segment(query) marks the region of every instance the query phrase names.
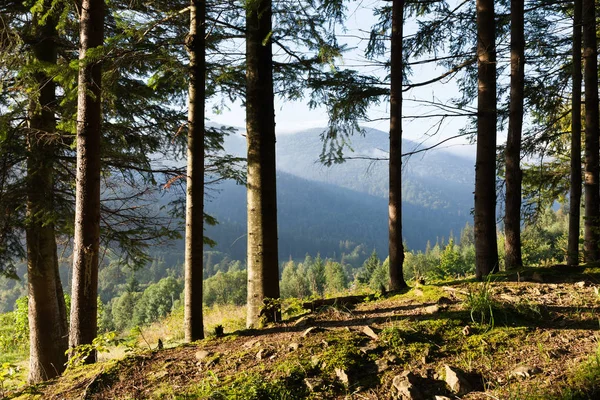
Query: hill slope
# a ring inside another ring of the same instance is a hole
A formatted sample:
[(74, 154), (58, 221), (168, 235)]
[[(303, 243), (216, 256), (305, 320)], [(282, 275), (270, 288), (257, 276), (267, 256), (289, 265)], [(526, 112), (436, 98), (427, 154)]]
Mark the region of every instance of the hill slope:
[[(278, 214), (280, 259), (285, 260), (291, 257), (296, 258), (319, 252), (324, 256), (333, 257), (336, 253), (339, 257), (343, 251), (349, 252), (353, 249), (343, 243), (347, 241), (357, 244), (365, 244), (366, 251), (377, 250), (379, 254), (387, 254), (387, 199), (319, 182), (305, 180), (281, 171), (278, 175)], [(207, 235), (218, 242), (217, 249), (230, 254), (233, 259), (244, 259), (246, 242), (244, 237), (246, 229), (246, 200), (245, 187), (228, 182), (220, 186), (220, 191), (206, 206), (207, 212), (218, 218), (219, 225), (207, 228)], [(460, 213), (452, 214), (440, 209), (431, 209), (409, 203), (404, 203), (404, 215), (405, 239), (410, 248), (424, 249), (426, 241), (448, 236), (449, 232), (459, 233), (469, 216)]]
[[(375, 248), (381, 256), (387, 254), (387, 215), (388, 167), (386, 161), (353, 160), (327, 168), (317, 162), (323, 146), (317, 129), (279, 136), (277, 144), (278, 188), (278, 206), (280, 257), (282, 261), (292, 257), (303, 257), (306, 253), (332, 256), (349, 250), (339, 246), (341, 242), (365, 245), (368, 251)], [(471, 218), (472, 197), (474, 174), (472, 161), (442, 151), (435, 151), (413, 156), (405, 161), (403, 191), (403, 212), (404, 235), (409, 248), (424, 250), (428, 241), (433, 242), (452, 233), (457, 235)], [(229, 252), (234, 259), (245, 259), (245, 238), (246, 220), (244, 188), (229, 182), (223, 185), (207, 204), (207, 211), (218, 218), (220, 225), (207, 229), (207, 234), (218, 242), (218, 251)], [(387, 148), (387, 133), (375, 130), (367, 130), (367, 135), (352, 138), (353, 155), (366, 155), (383, 156)], [(240, 135), (232, 135), (226, 141), (227, 152), (243, 156), (245, 149), (245, 139)], [(416, 143), (404, 141), (404, 149), (412, 150), (420, 148)]]
[[(384, 399), (391, 398), (432, 399), (436, 396), (467, 399), (511, 398), (568, 399), (593, 399), (600, 394), (600, 365), (594, 355), (597, 350), (597, 296), (591, 283), (598, 281), (600, 270), (558, 268), (524, 269), (519, 275), (505, 276), (510, 281), (484, 284), (457, 283), (447, 286), (422, 286), (391, 298), (362, 302), (353, 307), (339, 299), (337, 307), (325, 307), (260, 330), (235, 332), (220, 338), (213, 337), (193, 344), (157, 351), (146, 351), (125, 359), (71, 370), (58, 380), (9, 396), (18, 399), (196, 398), (201, 399)], [(458, 386), (451, 386), (451, 369), (460, 377)], [(495, 324), (490, 325), (488, 307), (494, 310)], [(493, 302), (468, 301), (492, 296)]]

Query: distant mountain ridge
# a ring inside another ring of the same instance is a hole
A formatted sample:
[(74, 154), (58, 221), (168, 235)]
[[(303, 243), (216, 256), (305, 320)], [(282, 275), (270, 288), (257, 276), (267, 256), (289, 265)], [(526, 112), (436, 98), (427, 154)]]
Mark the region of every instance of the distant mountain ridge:
[[(291, 134), (279, 135), (277, 141), (279, 250), (281, 259), (301, 257), (306, 253), (332, 256), (340, 247), (341, 242), (348, 241), (358, 244), (362, 243), (382, 255), (387, 254), (387, 221), (388, 165), (387, 161), (352, 160), (328, 168), (318, 163), (322, 147), (320, 136), (321, 128)], [(471, 217), (470, 212), (473, 201), (474, 167), (472, 161), (444, 151), (434, 150), (412, 156), (405, 164), (403, 176), (403, 208), (404, 238), (411, 249), (424, 249), (428, 241), (434, 243), (438, 238), (447, 237), (452, 232), (457, 235)], [(220, 220), (219, 226), (207, 228), (207, 235), (218, 242), (217, 250), (232, 254), (232, 258), (245, 259), (246, 203), (244, 187), (228, 182), (219, 187), (219, 191), (206, 205), (206, 211)], [(384, 157), (388, 149), (388, 133), (370, 129), (365, 135), (352, 138), (353, 155), (377, 154)], [(225, 149), (232, 154), (245, 155), (245, 138), (241, 135), (232, 135), (226, 139)], [(403, 140), (403, 148), (409, 151), (420, 148), (418, 144)]]

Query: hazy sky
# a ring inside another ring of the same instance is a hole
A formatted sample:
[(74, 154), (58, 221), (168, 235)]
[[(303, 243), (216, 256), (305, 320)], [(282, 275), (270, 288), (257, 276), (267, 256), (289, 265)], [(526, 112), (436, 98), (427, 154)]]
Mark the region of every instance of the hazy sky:
[[(343, 56), (342, 65), (348, 68), (384, 75), (386, 71), (381, 67), (363, 67), (367, 62), (363, 56), (367, 41), (353, 38), (353, 36), (368, 36), (364, 33), (377, 21), (371, 9), (383, 3), (379, 0), (365, 0), (352, 2), (348, 9), (347, 30), (339, 40), (354, 49)], [(275, 106), (277, 135), (300, 131), (309, 128), (326, 127), (328, 120), (325, 109), (310, 109), (306, 103), (298, 102), (283, 102), (277, 98)], [(453, 118), (440, 123), (439, 119), (403, 119), (403, 135), (408, 139), (427, 145), (432, 145), (442, 140), (455, 135), (466, 122), (465, 118)], [(454, 82), (445, 80), (434, 84), (414, 89), (404, 93), (403, 115), (425, 115), (436, 111), (422, 106), (411, 100), (436, 100), (445, 102), (459, 94)], [(238, 103), (230, 106), (230, 110), (225, 110), (219, 115), (213, 114), (208, 116), (212, 122), (241, 127), (245, 127), (245, 109)], [(389, 131), (389, 104), (386, 102), (370, 110), (369, 117), (374, 121), (363, 124), (383, 131)], [(445, 70), (427, 65), (421, 68), (415, 67), (410, 78), (411, 83), (428, 80), (445, 72)], [(469, 145), (465, 139), (456, 139), (443, 144), (439, 147), (464, 155), (474, 156), (474, 146)], [(415, 21), (406, 21), (405, 26), (405, 35), (415, 32)], [(277, 51), (276, 45), (273, 51)]]

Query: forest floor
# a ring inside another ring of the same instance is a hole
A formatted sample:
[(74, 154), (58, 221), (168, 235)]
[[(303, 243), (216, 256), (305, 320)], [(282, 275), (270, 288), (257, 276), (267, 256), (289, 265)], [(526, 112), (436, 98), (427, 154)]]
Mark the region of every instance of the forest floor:
[[(9, 399), (297, 399), (550, 399), (600, 399), (600, 294), (600, 268), (555, 267), (523, 269), (518, 273), (502, 274), (485, 283), (466, 280), (436, 284), (421, 284), (393, 296), (372, 295), (337, 299), (329, 304), (315, 304), (313, 310), (258, 330), (239, 331), (172, 348), (136, 353), (121, 359), (71, 369), (61, 378), (10, 394)], [(454, 373), (458, 382), (451, 388)]]

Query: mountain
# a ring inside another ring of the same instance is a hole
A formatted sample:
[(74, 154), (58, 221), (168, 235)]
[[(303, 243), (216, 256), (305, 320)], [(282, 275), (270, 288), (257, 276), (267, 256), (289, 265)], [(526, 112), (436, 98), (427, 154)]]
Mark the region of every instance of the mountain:
[[(387, 254), (387, 222), (388, 166), (386, 161), (351, 160), (328, 168), (318, 162), (322, 147), (318, 128), (293, 134), (280, 135), (277, 142), (279, 251), (281, 260), (302, 257), (307, 253), (332, 256), (351, 251), (350, 244), (364, 244), (368, 252), (375, 248), (381, 256)], [(473, 196), (474, 169), (472, 161), (444, 151), (435, 150), (406, 157), (403, 175), (403, 213), (404, 235), (409, 248), (423, 250), (428, 241), (434, 242), (439, 238), (449, 236), (450, 232), (458, 234), (470, 218)], [(207, 235), (218, 242), (217, 250), (229, 254), (232, 259), (245, 259), (246, 234), (245, 188), (226, 181), (208, 200), (205, 209), (219, 220), (219, 225), (207, 228)], [(352, 138), (353, 155), (385, 156), (389, 146), (387, 133), (368, 129), (365, 135)], [(227, 151), (240, 156), (245, 150), (245, 140), (242, 135), (231, 135), (226, 142)], [(404, 140), (403, 145), (405, 151), (420, 150), (419, 144)]]
[[(447, 151), (436, 149), (426, 151), (417, 143), (404, 139), (402, 143), (404, 153), (422, 151), (403, 158), (403, 202), (433, 209), (445, 209), (460, 215), (469, 214), (473, 204), (474, 170), (474, 161), (453, 154)], [(335, 185), (387, 199), (388, 193), (388, 161), (377, 161), (352, 159), (345, 162), (328, 167), (318, 162), (323, 146), (320, 136), (323, 129), (316, 128), (291, 134), (280, 135), (277, 139), (277, 166), (278, 170), (309, 180)], [(351, 137), (349, 145), (352, 149), (346, 151), (345, 155), (351, 157), (361, 157), (384, 158), (388, 156), (389, 148), (388, 133), (374, 129), (366, 129), (364, 134)], [(245, 139), (240, 135), (232, 135), (226, 139), (226, 147), (228, 151), (241, 156), (245, 155)]]

